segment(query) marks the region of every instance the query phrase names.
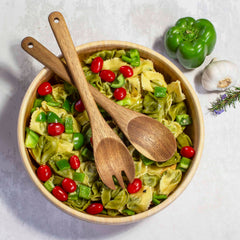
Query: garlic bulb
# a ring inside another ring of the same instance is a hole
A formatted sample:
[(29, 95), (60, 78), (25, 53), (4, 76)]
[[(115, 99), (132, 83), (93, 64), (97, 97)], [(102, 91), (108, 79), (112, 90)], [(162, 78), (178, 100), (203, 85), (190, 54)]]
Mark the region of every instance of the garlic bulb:
[(201, 79), (203, 88), (209, 91), (216, 91), (214, 90), (220, 91), (224, 90), (227, 88), (237, 84), (239, 77), (240, 79), (240, 74), (237, 66), (233, 63), (229, 61), (225, 60), (216, 61), (216, 59), (213, 59), (206, 68), (205, 68)]

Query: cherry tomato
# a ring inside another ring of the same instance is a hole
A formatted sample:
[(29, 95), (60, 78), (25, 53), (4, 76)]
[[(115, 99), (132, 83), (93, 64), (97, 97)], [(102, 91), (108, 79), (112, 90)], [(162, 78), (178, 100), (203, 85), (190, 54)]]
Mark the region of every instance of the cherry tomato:
[(71, 193), (75, 191), (77, 187), (77, 186), (74, 180), (73, 180), (69, 178), (64, 178), (64, 180), (62, 182), (62, 186), (65, 191)]
[(50, 123), (48, 126), (48, 131), (49, 135), (54, 136), (55, 136), (59, 135), (63, 133), (65, 129), (64, 125), (60, 123)]
[(118, 88), (114, 91), (114, 95), (115, 99), (120, 100), (124, 99), (126, 96), (126, 89), (122, 87), (119, 88)]
[(85, 107), (81, 99), (77, 101), (75, 105), (75, 110), (81, 113), (82, 112), (85, 110)]
[(59, 186), (55, 186), (53, 190), (52, 189), (52, 193), (58, 200), (62, 201), (66, 201), (68, 198), (68, 194)]
[(72, 169), (78, 169), (80, 166), (80, 161), (78, 157), (79, 156), (74, 155), (72, 157), (71, 155), (69, 162)]
[(101, 70), (103, 66), (103, 59), (101, 57), (97, 57), (92, 61), (91, 66), (91, 71), (95, 73), (99, 73)]
[(129, 66), (121, 66), (120, 69), (121, 74), (122, 73), (125, 78), (127, 78), (133, 76), (133, 69)]
[(100, 213), (103, 211), (103, 205), (100, 203), (93, 203), (87, 207), (86, 212), (93, 215)]
[(194, 156), (195, 152), (195, 150), (190, 146), (186, 146), (182, 148), (181, 147), (180, 153), (183, 157), (190, 158), (192, 158)]
[(90, 137), (90, 141), (91, 145), (93, 145), (93, 141), (92, 137)]
[(50, 83), (49, 82), (45, 82), (41, 84), (38, 88), (38, 90), (37, 90), (39, 95), (44, 96), (50, 94), (52, 91), (52, 87)]
[(139, 178), (135, 178), (133, 182), (128, 184), (127, 189), (130, 194), (138, 192), (142, 187), (142, 182)]
[(102, 70), (99, 75), (102, 80), (108, 82), (113, 82), (115, 79), (115, 73), (109, 70)]
[(52, 173), (50, 168), (46, 165), (40, 165), (42, 166), (38, 167), (37, 171), (37, 175), (40, 180), (44, 182), (46, 181), (51, 177)]

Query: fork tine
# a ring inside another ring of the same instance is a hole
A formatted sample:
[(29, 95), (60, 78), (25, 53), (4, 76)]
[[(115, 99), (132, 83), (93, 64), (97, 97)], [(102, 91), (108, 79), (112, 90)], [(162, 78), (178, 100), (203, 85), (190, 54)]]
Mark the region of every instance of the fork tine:
[(121, 171), (116, 174), (115, 175), (116, 179), (117, 177), (118, 182), (122, 188), (125, 188), (125, 186), (122, 175), (121, 173), (123, 172)]
[(128, 179), (130, 183), (132, 183), (135, 177), (135, 170), (134, 168), (132, 172), (130, 168), (130, 170), (128, 169), (124, 169), (126, 170), (123, 170)]

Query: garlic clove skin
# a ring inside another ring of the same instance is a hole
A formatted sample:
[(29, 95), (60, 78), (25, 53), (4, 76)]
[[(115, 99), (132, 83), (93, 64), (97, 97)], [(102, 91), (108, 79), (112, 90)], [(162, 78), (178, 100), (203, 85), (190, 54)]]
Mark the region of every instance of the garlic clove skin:
[(225, 60), (216, 61), (214, 58), (204, 70), (201, 80), (203, 88), (208, 91), (223, 91), (230, 87), (235, 85), (237, 84), (240, 77), (240, 73), (237, 66), (233, 63), (229, 61)]

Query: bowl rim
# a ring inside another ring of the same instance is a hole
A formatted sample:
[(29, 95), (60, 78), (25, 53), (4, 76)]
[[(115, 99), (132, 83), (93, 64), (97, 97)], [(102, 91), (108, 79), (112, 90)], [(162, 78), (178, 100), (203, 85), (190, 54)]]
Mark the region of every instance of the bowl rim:
[(25, 134), (23, 129), (24, 125), (24, 121), (28, 100), (32, 94), (32, 89), (35, 89), (40, 79), (53, 73), (47, 68), (43, 68), (34, 79), (28, 88), (22, 101), (19, 113), (18, 122), (18, 145), (21, 157), (25, 167), (30, 177), (42, 194), (53, 204), (67, 213), (82, 220), (93, 223), (117, 225), (133, 223), (155, 214), (169, 205), (183, 192), (191, 181), (198, 167), (202, 154), (204, 143), (204, 125), (203, 116), (200, 104), (196, 94), (190, 83), (184, 75), (172, 62), (162, 55), (151, 49), (138, 44), (124, 41), (112, 40), (107, 40), (105, 41), (95, 41), (77, 46), (76, 49), (79, 52), (89, 49), (103, 48), (111, 45), (113, 49), (136, 48), (142, 51), (146, 52), (165, 63), (170, 68), (179, 75), (188, 89), (192, 98), (198, 121), (198, 129), (199, 133), (198, 138), (200, 139), (197, 151), (194, 157), (194, 161), (191, 165), (191, 171), (188, 172), (182, 181), (180, 186), (164, 201), (160, 204), (144, 212), (131, 216), (104, 217), (99, 215), (92, 215), (81, 212), (71, 208), (58, 200), (49, 192), (46, 189), (41, 182), (40, 182), (30, 164), (24, 143)]

